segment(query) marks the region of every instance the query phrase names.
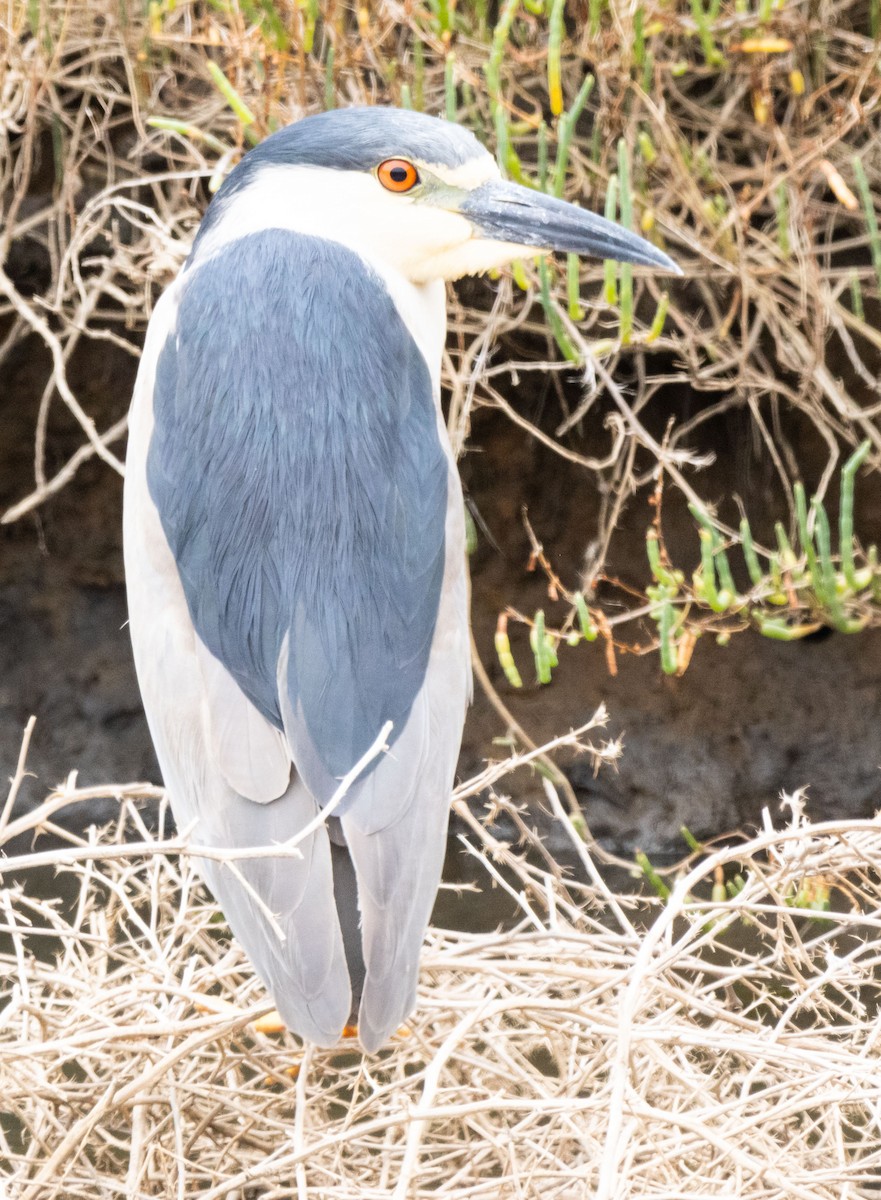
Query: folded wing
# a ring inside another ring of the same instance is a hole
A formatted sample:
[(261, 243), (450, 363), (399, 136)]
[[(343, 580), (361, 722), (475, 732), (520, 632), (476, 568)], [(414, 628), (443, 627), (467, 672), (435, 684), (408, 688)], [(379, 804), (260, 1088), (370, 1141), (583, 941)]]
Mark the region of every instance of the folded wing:
[[(337, 245), (272, 229), (240, 240), (186, 273), (178, 286), (176, 314), (144, 365), (139, 389), (152, 403), (152, 427), (144, 426), (141, 496), (135, 468), (129, 489), (143, 525), (150, 509), (168, 553), (166, 590), (190, 636), (203, 713), (198, 755), (172, 730), (154, 736), (175, 806), (193, 812), (214, 843), (239, 846), (290, 838), (327, 800), (388, 719), (393, 722), (391, 755), (367, 769), (338, 814), (355, 867), (363, 924), (364, 968), (351, 950), (355, 895), (338, 885), (335, 905), (329, 839), (321, 828), (301, 860), (276, 857), (246, 861), (237, 871), (209, 865), (206, 872), (235, 930), (293, 1028), (325, 1042), (349, 1003), (348, 980), (341, 984), (340, 905), (351, 974), (362, 975), (370, 1045), (377, 1044), (411, 1004), (419, 947), (439, 877), (450, 787), (464, 714), (467, 668), (458, 486), (441, 439), (427, 365), (381, 282), (357, 256)], [(149, 661), (143, 626), (131, 613), (140, 678), (166, 665)], [(152, 727), (161, 724), (169, 700), (149, 684), (144, 693)], [(127, 518), (127, 540), (136, 544), (138, 520)]]

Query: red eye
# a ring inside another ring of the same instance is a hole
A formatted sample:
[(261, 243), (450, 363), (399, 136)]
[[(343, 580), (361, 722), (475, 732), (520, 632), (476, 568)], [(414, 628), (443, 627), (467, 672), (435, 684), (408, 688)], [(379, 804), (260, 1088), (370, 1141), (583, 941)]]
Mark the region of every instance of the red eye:
[(381, 184), (389, 191), (400, 193), (407, 192), (419, 183), (419, 175), (415, 167), (409, 161), (401, 159), (389, 159), (380, 164), (377, 170), (377, 176)]

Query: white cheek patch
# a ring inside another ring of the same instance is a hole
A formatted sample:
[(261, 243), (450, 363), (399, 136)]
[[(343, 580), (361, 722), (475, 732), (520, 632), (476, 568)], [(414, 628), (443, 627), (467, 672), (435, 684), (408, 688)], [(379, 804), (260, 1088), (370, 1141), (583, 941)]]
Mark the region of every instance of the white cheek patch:
[(486, 239), (475, 236), (463, 244), (450, 247), (424, 263), (421, 268), (425, 275), (414, 277), (414, 282), (440, 278), (454, 281), (465, 276), (480, 274), (509, 264), (519, 258), (533, 259), (541, 253), (536, 247)]
[[(499, 266), (532, 251), (481, 238), (470, 221), (460, 213), (387, 191), (370, 172), (340, 171), (300, 165), (266, 164), (241, 191), (232, 195), (198, 241), (190, 270), (201, 265), (234, 240), (274, 227), (340, 243), (368, 260), (388, 284), (391, 278), (419, 285), (443, 279), (453, 279)], [(494, 160), (487, 154), (456, 168), (426, 164), (426, 169), (451, 188), (467, 190), (500, 176)]]
[(379, 185), (374, 179), (359, 172), (342, 172), (307, 166), (268, 164), (260, 168), (246, 186), (226, 201), (219, 215), (201, 238), (196, 248), (195, 261), (199, 265), (234, 240), (272, 228), (282, 229), (328, 239), (355, 247), (363, 243), (368, 211)]
[(284, 229), (341, 243), (364, 257), (414, 278), (413, 269), (443, 250), (467, 241), (474, 233), (470, 222), (460, 214), (386, 190), (370, 172), (340, 171), (306, 166), (265, 165), (244, 189), (233, 195), (197, 244), (194, 262), (198, 266), (232, 241), (271, 228)]

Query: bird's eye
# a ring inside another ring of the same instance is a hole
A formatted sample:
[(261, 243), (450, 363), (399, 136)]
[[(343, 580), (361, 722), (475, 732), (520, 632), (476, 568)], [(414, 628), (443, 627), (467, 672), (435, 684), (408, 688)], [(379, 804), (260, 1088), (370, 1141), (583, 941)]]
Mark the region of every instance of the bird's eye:
[(381, 184), (388, 190), (393, 192), (402, 193), (409, 191), (419, 183), (419, 175), (412, 163), (403, 159), (389, 159), (380, 164), (377, 170), (377, 176)]

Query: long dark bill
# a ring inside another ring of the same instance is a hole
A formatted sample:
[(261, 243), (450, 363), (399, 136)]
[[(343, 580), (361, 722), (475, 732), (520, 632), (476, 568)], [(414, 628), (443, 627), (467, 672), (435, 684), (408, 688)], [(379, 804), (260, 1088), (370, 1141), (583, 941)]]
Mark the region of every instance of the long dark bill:
[(487, 238), (550, 250), (569, 252), (659, 268), (672, 274), (681, 275), (682, 271), (672, 259), (645, 239), (586, 209), (516, 184), (500, 181), (483, 184), (469, 193), (459, 209)]

